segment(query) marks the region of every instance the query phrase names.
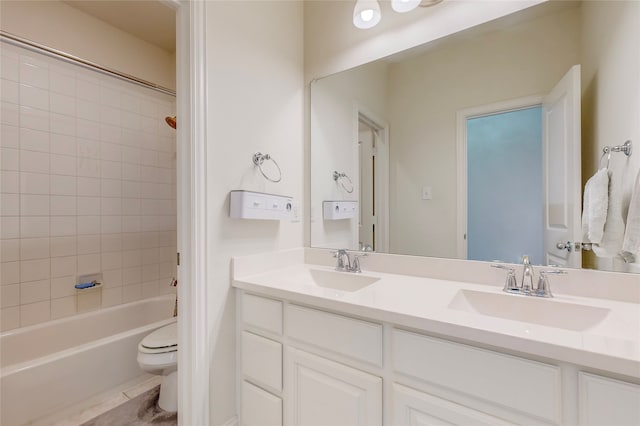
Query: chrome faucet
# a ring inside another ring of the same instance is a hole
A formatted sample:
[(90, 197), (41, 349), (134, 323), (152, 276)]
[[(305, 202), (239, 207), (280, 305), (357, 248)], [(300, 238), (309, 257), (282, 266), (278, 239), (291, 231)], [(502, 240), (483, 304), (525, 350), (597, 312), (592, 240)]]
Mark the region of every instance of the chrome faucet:
[(566, 274), (566, 271), (557, 269), (540, 271), (537, 286), (533, 287), (534, 269), (530, 262), (529, 257), (525, 255), (523, 258), (523, 271), (521, 283), (519, 285), (515, 276), (515, 268), (503, 265), (490, 265), (493, 267), (507, 270), (507, 276), (503, 290), (505, 292), (537, 297), (552, 298), (553, 296), (550, 289), (548, 274)]
[(528, 294), (532, 291), (533, 287), (533, 281), (534, 271), (529, 259), (529, 255), (525, 255), (522, 257), (523, 267), (523, 273), (520, 288), (523, 293)]
[(348, 272), (361, 273), (360, 258), (367, 256), (367, 254), (355, 255), (355, 253), (352, 260), (350, 256), (346, 249), (341, 249), (332, 253), (333, 257), (337, 259), (336, 267), (336, 271)]

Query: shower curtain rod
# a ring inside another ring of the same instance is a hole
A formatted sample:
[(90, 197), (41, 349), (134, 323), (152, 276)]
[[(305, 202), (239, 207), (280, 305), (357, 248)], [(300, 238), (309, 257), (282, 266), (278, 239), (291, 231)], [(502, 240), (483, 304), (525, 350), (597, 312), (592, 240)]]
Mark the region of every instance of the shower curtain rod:
[(176, 97), (176, 91), (118, 71), (105, 67), (95, 63), (75, 56), (67, 53), (15, 35), (0, 29), (0, 35), (2, 39), (7, 41), (12, 44), (20, 46), (52, 56), (61, 58), (66, 61), (90, 68), (102, 73), (114, 76), (123, 80), (129, 81), (141, 86)]

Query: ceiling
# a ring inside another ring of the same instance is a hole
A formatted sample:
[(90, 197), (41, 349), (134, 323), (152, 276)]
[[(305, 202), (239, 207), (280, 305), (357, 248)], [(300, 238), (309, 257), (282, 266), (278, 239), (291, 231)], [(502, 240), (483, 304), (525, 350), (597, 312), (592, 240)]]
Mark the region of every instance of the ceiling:
[(175, 10), (161, 1), (147, 0), (63, 0), (66, 4), (122, 30), (136, 37), (146, 41), (162, 49), (171, 53), (175, 52), (176, 46)]

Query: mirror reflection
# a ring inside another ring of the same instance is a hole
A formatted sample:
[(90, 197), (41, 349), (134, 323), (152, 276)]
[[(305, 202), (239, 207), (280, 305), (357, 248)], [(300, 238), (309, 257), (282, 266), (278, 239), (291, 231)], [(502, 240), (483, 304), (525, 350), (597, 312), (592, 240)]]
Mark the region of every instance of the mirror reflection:
[(601, 161), (602, 149), (638, 136), (638, 99), (622, 105), (630, 90), (638, 91), (640, 74), (637, 41), (640, 34), (634, 21), (639, 15), (635, 2), (549, 2), (399, 54), (314, 81), (311, 86), (311, 245), (315, 247), (360, 249), (400, 254), (520, 263), (522, 255), (529, 255), (533, 263), (639, 272), (638, 263), (625, 262), (619, 254), (636, 175), (640, 167), (638, 156), (614, 153), (609, 160), (609, 200), (617, 206), (609, 217), (596, 255), (589, 247), (582, 221), (584, 183), (601, 167), (607, 167), (606, 158)]

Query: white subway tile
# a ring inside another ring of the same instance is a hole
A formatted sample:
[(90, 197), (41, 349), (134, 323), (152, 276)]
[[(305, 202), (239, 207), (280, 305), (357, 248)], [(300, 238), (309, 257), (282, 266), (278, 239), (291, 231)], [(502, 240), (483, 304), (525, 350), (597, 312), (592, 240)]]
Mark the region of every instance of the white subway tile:
[(77, 178), (72, 176), (52, 175), (51, 178), (51, 186), (50, 193), (53, 195), (59, 195), (76, 196), (77, 188)]
[[(154, 264), (159, 262), (159, 252), (158, 248), (146, 248), (142, 250), (142, 264), (145, 265)], [(143, 239), (144, 241), (144, 236)]]
[(0, 169), (4, 171), (18, 171), (20, 163), (19, 162), (19, 150), (11, 148), (0, 148)]
[(118, 233), (122, 232), (122, 217), (118, 215), (119, 216), (101, 216), (101, 234), (111, 234)]
[(122, 234), (119, 233), (115, 234), (102, 234), (101, 239), (101, 247), (103, 252), (119, 251), (122, 250)]
[(16, 216), (14, 217), (4, 216), (0, 216), (0, 238), (5, 239), (12, 239), (20, 237), (20, 218)]
[(77, 117), (81, 119), (97, 122), (100, 120), (100, 104), (93, 102), (81, 99), (77, 99)]
[(77, 177), (77, 196), (100, 197), (100, 179), (96, 178), (82, 177)]
[(122, 198), (117, 198), (111, 197), (109, 198), (101, 198), (101, 214), (109, 216), (110, 215), (122, 215)]
[(102, 253), (101, 257), (102, 263), (102, 269), (106, 270), (113, 269), (118, 269), (122, 268), (122, 252), (108, 252), (106, 253)]
[[(23, 57), (20, 64), (20, 81), (23, 83), (38, 87), (44, 89), (49, 89), (49, 78), (48, 67), (40, 61), (34, 60), (34, 58), (29, 58)], [(39, 62), (36, 64), (33, 62)]]
[(101, 165), (100, 160), (89, 158), (78, 157), (77, 160), (77, 176), (99, 178), (101, 175)]
[(87, 197), (81, 196), (83, 197), (77, 197), (78, 203), (78, 215), (100, 215), (101, 210), (100, 205), (101, 205), (101, 201), (100, 197)]
[(142, 297), (145, 298), (149, 298), (154, 297), (159, 295), (159, 286), (157, 281), (151, 281), (147, 282), (143, 282), (142, 285)]
[(23, 327), (39, 323), (45, 322), (50, 320), (50, 300), (20, 306), (20, 326)]
[(71, 196), (64, 196), (52, 195), (50, 199), (50, 211), (52, 216), (65, 215), (76, 215), (77, 209), (77, 197)]
[(177, 277), (177, 267), (175, 262), (164, 262), (159, 264), (159, 279), (164, 286), (165, 282), (168, 286), (173, 278)]
[[(141, 249), (154, 249), (159, 247), (159, 232), (146, 232), (141, 234)], [(150, 261), (146, 263), (151, 263)], [(144, 251), (143, 256), (144, 258)], [(157, 254), (157, 249), (156, 252)]]
[(50, 175), (43, 173), (38, 173), (20, 172), (20, 192), (23, 194), (29, 194), (48, 195), (50, 191)]
[(82, 138), (78, 138), (77, 143), (77, 156), (83, 158), (100, 159), (100, 142), (94, 140)]
[(76, 116), (76, 101), (75, 97), (69, 96), (65, 94), (55, 93), (50, 93), (50, 111), (53, 112), (64, 115), (72, 116)]
[(122, 146), (122, 162), (124, 163), (138, 165), (140, 164), (142, 155), (140, 149), (126, 146)]
[(103, 288), (102, 307), (107, 307), (117, 305), (122, 303), (122, 286), (111, 288)]
[(1, 90), (0, 94), (3, 102), (8, 102), (16, 104), (20, 103), (19, 85), (16, 81), (12, 81), (7, 79), (2, 79), (0, 89)]
[(89, 254), (85, 255), (78, 255), (78, 263), (77, 267), (78, 269), (77, 273), (80, 275), (99, 273), (102, 271), (101, 264), (101, 258), (100, 254)]
[(118, 161), (119, 162), (109, 161), (101, 161), (101, 177), (109, 179), (121, 179), (122, 175), (122, 163)]
[(77, 231), (77, 218), (74, 216), (50, 216), (51, 224), (51, 237), (67, 236), (76, 235)]
[[(150, 167), (152, 166), (155, 167), (159, 165), (158, 155), (157, 151), (146, 150), (144, 156), (142, 156), (140, 164), (143, 166)], [(144, 170), (141, 171), (142, 173), (144, 177)]]
[(20, 274), (21, 282), (25, 282), (48, 279), (50, 278), (51, 271), (50, 270), (51, 262), (49, 258), (44, 259), (20, 261)]
[(20, 196), (20, 208), (21, 216), (50, 216), (50, 199), (49, 195), (34, 195), (24, 194)]
[(123, 268), (122, 273), (122, 277), (123, 285), (127, 286), (139, 283), (141, 283), (142, 277), (142, 268), (139, 266), (135, 267)]
[(101, 220), (100, 216), (77, 216), (77, 231), (78, 235), (86, 235), (99, 234), (101, 231)]
[(150, 135), (144, 132), (141, 139), (141, 147), (143, 152), (156, 151), (161, 150), (160, 147), (159, 137), (154, 135)]
[(177, 249), (175, 246), (171, 246), (173, 247), (159, 247), (158, 252), (158, 261), (162, 263), (163, 262), (175, 262)]
[(78, 235), (77, 239), (78, 253), (81, 254), (86, 254), (101, 253), (101, 237), (98, 233), (97, 235)]
[(100, 124), (97, 122), (95, 122), (78, 118), (76, 121), (76, 136), (79, 138), (96, 141), (99, 141), (100, 135)]
[(156, 118), (150, 117), (142, 117), (140, 121), (141, 130), (148, 135), (152, 135), (155, 136), (157, 133), (158, 126), (158, 122)]
[(75, 290), (76, 278), (75, 274), (70, 276), (55, 278), (51, 278), (51, 299), (66, 297), (75, 295)]
[(2, 101), (0, 104), (0, 123), (4, 125), (18, 126), (20, 121), (20, 110), (18, 105), (11, 103)]
[(20, 216), (20, 204), (19, 200), (20, 198), (19, 194), (0, 193), (0, 216)]
[(11, 56), (12, 55), (5, 54), (6, 50), (3, 50), (2, 54), (1, 61), (2, 66), (0, 68), (1, 78), (18, 82), (20, 78), (19, 63), (19, 58)]
[(76, 137), (62, 134), (53, 134), (53, 132), (50, 136), (50, 149), (52, 154), (57, 154), (73, 156), (77, 155)]
[(103, 284), (105, 288), (119, 287), (123, 285), (122, 274), (122, 269), (116, 269), (112, 270), (103, 270)]
[(13, 284), (11, 285), (4, 285), (0, 287), (0, 299), (1, 303), (0, 307), (2, 309), (14, 306), (20, 306), (20, 284)]
[(50, 174), (50, 154), (45, 152), (40, 152), (21, 150), (20, 155), (20, 172), (43, 173)]
[(56, 299), (51, 299), (51, 319), (63, 318), (76, 314), (76, 299), (73, 295), (69, 297), (67, 297)]
[(20, 102), (21, 106), (43, 110), (49, 111), (49, 91), (36, 87), (24, 84), (20, 84)]
[(159, 175), (157, 167), (141, 166), (140, 169), (140, 179), (142, 182), (159, 183)]
[(27, 282), (22, 282), (20, 285), (20, 305), (45, 301), (49, 302), (50, 296), (50, 280), (46, 279), (42, 280)]
[(100, 148), (101, 152), (101, 159), (103, 160), (114, 161), (120, 163), (122, 162), (122, 147), (117, 144), (105, 142), (101, 142)]
[(20, 217), (20, 238), (41, 238), (48, 237), (51, 235), (49, 234), (50, 228), (49, 217), (45, 216), (35, 216), (31, 217)]
[(158, 279), (159, 279), (159, 266), (156, 262), (155, 264), (151, 264), (145, 265), (142, 266), (142, 280), (143, 282), (154, 281)]
[(1, 130), (0, 137), (0, 147), (7, 148), (12, 148), (16, 149), (20, 147), (20, 134), (19, 127), (15, 126), (1, 124), (0, 126)]
[(141, 227), (141, 232), (156, 231), (160, 231), (160, 223), (159, 216), (142, 216)]
[(122, 250), (136, 250), (141, 249), (141, 233), (123, 233), (122, 236)]
[(50, 160), (51, 162), (51, 174), (73, 176), (75, 176), (77, 172), (76, 169), (76, 157), (74, 156), (61, 155), (55, 154), (51, 154)]
[(24, 238), (20, 240), (20, 259), (24, 261), (27, 260), (33, 260), (49, 258), (50, 256), (50, 238), (36, 238), (32, 239)]
[(44, 152), (46, 153), (50, 151), (50, 146), (49, 133), (41, 131), (23, 128), (20, 131), (20, 146), (21, 150)]
[(141, 200), (137, 199), (125, 198), (122, 203), (122, 215), (140, 215), (141, 209)]
[(117, 144), (122, 144), (122, 132), (120, 126), (114, 126), (109, 124), (101, 123), (100, 128), (100, 140), (105, 142)]
[(76, 118), (71, 116), (50, 112), (50, 129), (53, 134), (58, 134), (76, 137)]
[(147, 98), (141, 98), (141, 114), (148, 117), (157, 117), (159, 114), (159, 107), (158, 103), (154, 100)]
[(49, 111), (42, 110), (28, 107), (22, 105), (19, 110), (20, 112), (20, 126), (24, 128), (29, 128), (34, 130), (49, 131), (50, 129), (50, 115)]
[(50, 70), (50, 89), (52, 92), (59, 93), (75, 97), (76, 90), (75, 85), (75, 78), (71, 75), (62, 71), (55, 70)]
[(88, 101), (99, 102), (100, 100), (100, 87), (98, 83), (93, 81), (88, 81), (84, 79), (78, 79), (76, 82), (76, 95), (79, 99), (90, 100)]
[(10, 308), (0, 309), (0, 331), (6, 331), (20, 327), (20, 307), (11, 307)]
[(142, 294), (142, 284), (135, 284), (126, 286), (122, 287), (123, 293), (123, 303), (126, 303), (142, 299), (143, 295)]
[(77, 245), (75, 236), (70, 236), (66, 237), (54, 237), (50, 239), (50, 249), (52, 257), (56, 257), (69, 256), (77, 254)]
[(176, 246), (177, 242), (177, 236), (176, 232), (167, 231), (163, 231), (158, 233), (159, 238), (158, 243), (158, 247), (169, 247)]
[(122, 253), (122, 264), (123, 268), (126, 268), (136, 266), (142, 266), (142, 252), (139, 248), (134, 250), (124, 250)]
[(51, 277), (56, 278), (68, 276), (75, 276), (78, 268), (78, 256), (68, 256), (66, 257), (56, 257), (51, 259)]
[(0, 262), (11, 262), (20, 260), (20, 239), (4, 239), (0, 241)]
[(14, 284), (20, 282), (20, 262), (14, 261), (16, 262), (2, 262), (1, 266), (0, 275), (0, 285), (4, 286), (5, 285)]
[(121, 119), (120, 123), (123, 128), (135, 131), (141, 131), (141, 125), (140, 123), (143, 116), (133, 113), (127, 113), (121, 115)]
[(121, 95), (121, 106), (120, 104), (122, 110), (139, 114), (141, 111), (141, 98), (133, 93), (126, 92), (122, 92)]
[(158, 166), (160, 167), (174, 170), (176, 165), (175, 156), (174, 154), (170, 153), (162, 152), (158, 152)]
[(157, 150), (162, 152), (169, 153), (175, 153), (176, 151), (176, 146), (175, 141), (173, 138), (169, 137), (158, 137), (157, 140)]
[(15, 171), (2, 171), (0, 174), (0, 192), (5, 193), (19, 193), (20, 186), (19, 181), (19, 172)]
[(100, 111), (100, 119), (101, 123), (117, 126), (121, 126), (121, 116), (120, 109), (105, 105), (102, 105)]
[(120, 95), (120, 91), (114, 88), (102, 86), (101, 89), (101, 96), (100, 100), (102, 104), (117, 108), (120, 108), (121, 102)]
[(128, 233), (133, 232), (137, 232), (136, 233), (141, 231), (143, 227), (142, 222), (142, 216), (122, 216), (122, 232), (126, 232)]
[(140, 198), (141, 194), (140, 183), (132, 181), (122, 181), (122, 198), (131, 198), (136, 199)]
[(122, 197), (122, 181), (115, 179), (101, 179), (101, 197)]
[(140, 181), (141, 177), (141, 166), (135, 164), (131, 164), (123, 163), (122, 166), (122, 179), (129, 181)]

